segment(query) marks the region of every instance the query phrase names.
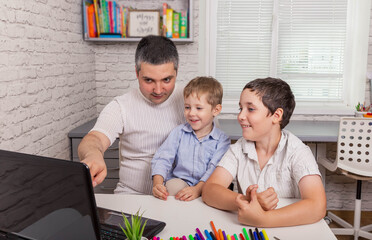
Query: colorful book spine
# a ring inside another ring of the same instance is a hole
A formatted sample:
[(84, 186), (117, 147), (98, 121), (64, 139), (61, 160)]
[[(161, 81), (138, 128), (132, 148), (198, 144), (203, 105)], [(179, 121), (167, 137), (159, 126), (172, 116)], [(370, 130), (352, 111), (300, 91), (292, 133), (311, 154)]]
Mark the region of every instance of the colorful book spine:
[(188, 38), (188, 16), (187, 11), (181, 11), (180, 16), (180, 38)]
[(92, 4), (87, 7), (88, 13), (87, 12), (88, 20), (88, 25), (89, 33), (89, 37), (93, 38), (96, 37), (95, 26), (94, 10), (94, 6)]
[(171, 38), (172, 38), (173, 18), (173, 9), (168, 8), (166, 11), (166, 29), (167, 29), (166, 33), (166, 37)]
[(166, 36), (167, 28), (166, 23), (167, 25), (166, 21), (167, 17), (166, 18), (167, 14), (167, 10), (168, 6), (167, 3), (163, 3), (163, 16), (162, 14), (163, 19), (161, 20), (163, 20), (162, 27), (162, 36)]
[(109, 32), (111, 33), (115, 32), (113, 30), (114, 25), (113, 20), (112, 2), (113, 1), (109, 1), (108, 4), (109, 21)]
[(95, 13), (96, 26), (97, 30), (97, 37), (101, 36), (100, 35), (100, 26), (99, 22), (100, 20), (98, 15), (99, 11), (99, 7), (97, 1), (99, 0), (93, 0)]
[(83, 9), (82, 13), (83, 12), (84, 28), (84, 37), (85, 39), (88, 38), (88, 25), (87, 10), (86, 2), (84, 0), (83, 2)]
[(179, 32), (180, 34), (180, 15), (182, 15), (178, 12), (173, 11), (175, 12), (173, 12), (173, 16), (172, 33), (172, 37), (174, 38), (178, 38), (180, 37)]
[(129, 9), (124, 7), (123, 10), (123, 17), (122, 22), (123, 20), (122, 33), (122, 37), (127, 37), (127, 21)]

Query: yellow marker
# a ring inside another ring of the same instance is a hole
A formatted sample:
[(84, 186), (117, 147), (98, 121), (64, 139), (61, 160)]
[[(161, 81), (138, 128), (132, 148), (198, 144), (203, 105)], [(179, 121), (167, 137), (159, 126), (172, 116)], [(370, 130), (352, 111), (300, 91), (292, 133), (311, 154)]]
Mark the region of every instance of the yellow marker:
[(227, 234), (227, 239), (230, 240), (231, 240), (231, 238), (229, 234)]
[(265, 240), (269, 240), (269, 239), (265, 230), (263, 228), (261, 231), (263, 234), (265, 238)]

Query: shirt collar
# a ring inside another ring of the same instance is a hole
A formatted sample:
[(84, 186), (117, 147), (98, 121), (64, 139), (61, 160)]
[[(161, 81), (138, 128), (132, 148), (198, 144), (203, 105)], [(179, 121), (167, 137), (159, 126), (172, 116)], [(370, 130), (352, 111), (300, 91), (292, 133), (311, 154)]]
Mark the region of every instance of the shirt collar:
[[(211, 137), (216, 140), (218, 140), (220, 136), (220, 134), (218, 132), (217, 128), (216, 128), (214, 123), (213, 122), (213, 127), (211, 132), (203, 138), (203, 140), (205, 139), (209, 139)], [(186, 132), (193, 133), (196, 138), (196, 135), (194, 131), (190, 125), (189, 123), (185, 123), (183, 128), (181, 129)]]
[[(242, 151), (248, 155), (248, 158), (258, 161), (257, 153), (255, 147), (255, 143), (252, 141), (248, 141), (244, 139), (244, 143), (242, 147)], [(288, 135), (285, 131), (286, 130), (282, 130), (281, 133), (281, 137), (277, 148), (274, 153), (274, 154), (270, 159), (268, 163), (271, 163), (274, 156), (280, 153), (284, 148), (286, 144)]]

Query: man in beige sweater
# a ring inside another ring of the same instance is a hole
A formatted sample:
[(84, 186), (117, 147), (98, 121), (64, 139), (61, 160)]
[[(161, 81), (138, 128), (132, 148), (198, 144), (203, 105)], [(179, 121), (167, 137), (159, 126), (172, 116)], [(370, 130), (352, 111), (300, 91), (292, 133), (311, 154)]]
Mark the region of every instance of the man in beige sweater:
[(92, 178), (93, 186), (101, 183), (107, 175), (107, 168), (103, 157), (104, 153), (116, 138), (120, 138), (120, 151), (119, 155), (120, 163), (120, 179), (114, 193), (143, 194), (151, 194), (152, 187), (151, 172), (151, 160), (154, 154), (173, 128), (180, 124), (185, 122), (183, 115), (183, 101), (182, 88), (175, 86), (179, 59), (176, 47), (172, 41), (164, 37), (158, 36), (147, 36), (140, 41), (137, 47), (135, 57), (135, 68), (140, 89), (134, 89), (123, 95), (117, 97), (106, 106), (100, 114), (94, 127), (83, 139), (78, 149), (80, 160), (89, 166)]

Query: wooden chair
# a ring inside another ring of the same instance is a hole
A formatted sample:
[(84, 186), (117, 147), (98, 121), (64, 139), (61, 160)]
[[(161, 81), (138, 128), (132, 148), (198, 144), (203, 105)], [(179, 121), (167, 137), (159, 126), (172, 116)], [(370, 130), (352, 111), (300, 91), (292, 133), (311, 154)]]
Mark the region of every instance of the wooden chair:
[(355, 240), (359, 237), (363, 237), (368, 239), (372, 239), (372, 233), (368, 232), (372, 230), (372, 224), (367, 226), (360, 227), (361, 207), (361, 188), (363, 180), (372, 180), (372, 119), (368, 118), (341, 118), (340, 121), (336, 158), (333, 162), (323, 157), (318, 157), (318, 163), (322, 164), (327, 169), (331, 171), (337, 171), (346, 176), (357, 180), (356, 196), (354, 214), (354, 226), (329, 211), (328, 217), (343, 227), (341, 228), (331, 228), (331, 229), (335, 235), (354, 235)]

